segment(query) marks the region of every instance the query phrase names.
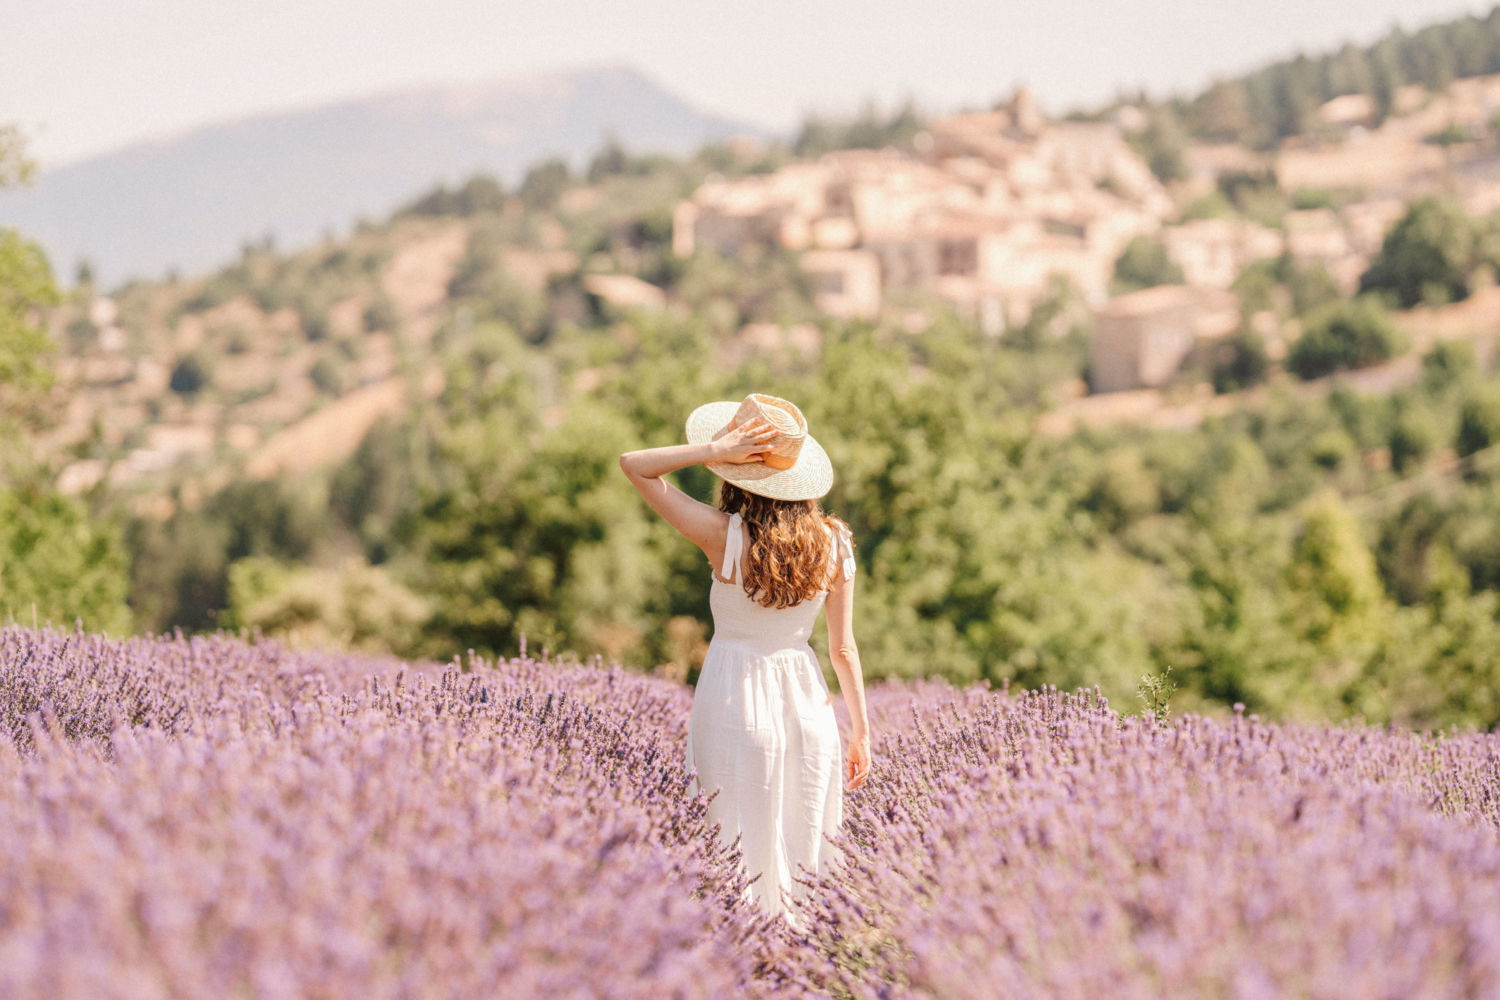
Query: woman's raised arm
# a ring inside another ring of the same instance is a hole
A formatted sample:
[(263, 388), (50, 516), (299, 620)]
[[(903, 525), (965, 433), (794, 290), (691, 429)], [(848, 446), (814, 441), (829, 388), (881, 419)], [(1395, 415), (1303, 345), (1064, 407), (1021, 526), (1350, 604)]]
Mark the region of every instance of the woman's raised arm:
[(779, 432), (764, 421), (756, 421), (727, 433), (715, 441), (634, 451), (620, 456), (620, 467), (651, 507), (704, 552), (716, 567), (723, 554), (727, 517), (715, 508), (695, 500), (660, 477), (679, 469), (704, 462), (726, 462), (736, 464), (762, 463), (766, 446)]

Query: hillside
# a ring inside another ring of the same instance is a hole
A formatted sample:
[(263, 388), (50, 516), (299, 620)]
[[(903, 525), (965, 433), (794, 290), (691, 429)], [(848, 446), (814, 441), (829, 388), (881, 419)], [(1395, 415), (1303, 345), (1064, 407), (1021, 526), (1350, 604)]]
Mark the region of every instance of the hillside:
[[(435, 192), (387, 221), (291, 255), (252, 245), (232, 268), (190, 280), (133, 283), (110, 299), (85, 286), (52, 319), (53, 339), (65, 349), (52, 424), (37, 442), (71, 492), (105, 481), (134, 494), (168, 494), (185, 481), (211, 493), (230, 478), (306, 472), (347, 457), (374, 423), (441, 389), (441, 346), (432, 337), (468, 311), (502, 318), (528, 339), (543, 340), (568, 327), (598, 328), (631, 304), (687, 316), (713, 309), (726, 357), (742, 360), (793, 342), (815, 343), (820, 315), (860, 315), (921, 329), (950, 307), (997, 335), (1007, 324), (1021, 337), (1036, 308), (1055, 336), (1072, 323), (1087, 331), (1109, 295), (1118, 256), (1133, 234), (1150, 233), (1195, 288), (1236, 290), (1229, 309), (1263, 334), (1274, 356), (1284, 356), (1310, 304), (1244, 288), (1242, 278), (1288, 254), (1319, 301), (1353, 291), (1409, 198), (1450, 188), (1480, 215), (1500, 196), (1487, 171), (1496, 143), (1475, 118), (1500, 78), (1462, 81), (1361, 137), (1288, 149), (1270, 167), (1236, 146), (1193, 148), (1194, 177), (1164, 190), (1119, 137), (1102, 126), (1037, 125), (1035, 138), (990, 132), (1001, 113), (938, 121), (931, 131), (956, 154), (835, 153), (774, 171), (721, 147), (705, 160), (599, 159), (594, 182), (565, 176), (509, 198), (484, 182)], [(1162, 426), (1186, 426), (1239, 405), (1232, 394), (1212, 403), (1168, 398), (1206, 373), (1190, 366), (1170, 384), (1138, 394), (1070, 402), (1080, 370), (1062, 370), (1040, 398), (1061, 406), (1043, 428), (1140, 420)], [(1424, 351), (1435, 338), (1487, 336), (1487, 292), (1473, 301), (1398, 315)], [(1442, 151), (1423, 137), (1450, 119), (1474, 125), (1478, 138)], [(892, 278), (892, 259), (955, 258), (903, 286)], [(862, 300), (827, 292), (827, 277), (853, 281), (865, 264), (878, 275)], [(1099, 160), (1095, 178), (1063, 169), (1079, 149)], [(983, 174), (974, 153), (998, 142), (1005, 157)], [(1057, 273), (1067, 274), (1076, 299), (1055, 302)], [(823, 201), (822, 189), (846, 191), (850, 210)], [(1416, 377), (1409, 358), (1385, 390)], [(1368, 150), (1378, 150), (1382, 179), (1372, 185)], [(978, 265), (990, 256), (1000, 264), (991, 278)], [(965, 245), (974, 275), (960, 270)], [(1120, 189), (1128, 175), (1141, 193)], [(989, 317), (989, 301), (1009, 309)]]
[[(48, 420), (33, 441), (38, 457), (55, 463), (65, 492), (83, 492), (102, 486), (139, 497), (139, 510), (160, 510), (149, 497), (186, 489), (211, 495), (232, 479), (307, 473), (348, 457), (372, 425), (443, 389), (441, 328), (452, 339), (456, 305), (500, 310), (533, 338), (566, 323), (593, 325), (604, 302), (587, 290), (588, 272), (634, 269), (663, 256), (662, 245), (632, 234), (710, 169), (706, 162), (625, 158), (623, 172), (590, 185), (568, 179), (550, 193), (502, 198), (491, 181), (476, 181), (452, 194), (441, 188), (411, 209), (301, 252), (286, 254), (264, 245), (244, 247), (238, 264), (189, 280), (134, 282), (108, 297), (83, 284), (50, 317), (52, 340), (62, 348)], [(495, 192), (481, 207), (431, 208), (445, 199), (461, 202), (475, 191)], [(614, 241), (614, 254), (596, 252)]]
[(1342, 97), (1362, 97), (1368, 108), (1359, 117), (1365, 125), (1378, 126), (1400, 110), (1400, 92), (1407, 87), (1440, 93), (1455, 81), (1500, 73), (1500, 6), (1481, 16), (1469, 15), (1407, 31), (1397, 26), (1368, 47), (1346, 44), (1336, 50), (1312, 54), (1300, 53), (1240, 76), (1225, 76), (1193, 97), (1178, 97), (1164, 102), (1180, 125), (1200, 140), (1240, 142), (1258, 149), (1271, 149), (1288, 139), (1327, 132), (1331, 123), (1318, 112), (1327, 102)]
[(168, 272), (196, 273), (230, 261), (243, 243), (272, 235), (280, 245), (301, 248), (330, 231), (344, 231), (357, 218), (382, 218), (415, 192), (437, 181), (457, 181), (481, 170), (514, 183), (525, 168), (547, 157), (563, 157), (579, 167), (611, 134), (633, 151), (686, 154), (705, 142), (755, 130), (699, 111), (632, 69), (613, 67), (498, 81), (490, 84), (423, 88), (204, 128), (173, 138), (136, 145), (46, 173), (32, 191), (0, 191), (0, 222), (32, 234), (65, 272), (85, 257), (105, 284)]

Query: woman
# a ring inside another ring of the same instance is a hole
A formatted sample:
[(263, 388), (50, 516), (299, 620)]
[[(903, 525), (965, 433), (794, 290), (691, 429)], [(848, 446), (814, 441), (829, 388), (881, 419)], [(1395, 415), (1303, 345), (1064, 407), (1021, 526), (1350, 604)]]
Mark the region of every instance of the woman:
[[(698, 787), (718, 792), (709, 809), (727, 844), (739, 837), (753, 896), (769, 913), (780, 913), (803, 868), (815, 874), (842, 819), (842, 791), (860, 787), (872, 763), (861, 668), (852, 628), (854, 558), (848, 528), (817, 506), (834, 479), (826, 453), (809, 434), (799, 408), (777, 397), (751, 393), (742, 403), (722, 402), (701, 406), (687, 418), (688, 444), (627, 453), (620, 458), (622, 469), (652, 508), (703, 551), (714, 568), (711, 598), (715, 629), (696, 688), (689, 730), (688, 767), (697, 769)], [(829, 651), (853, 722), (845, 785), (840, 787), (840, 737), (822, 669), (807, 641), (826, 598)], [(719, 510), (691, 498), (660, 477), (701, 462), (723, 479)]]

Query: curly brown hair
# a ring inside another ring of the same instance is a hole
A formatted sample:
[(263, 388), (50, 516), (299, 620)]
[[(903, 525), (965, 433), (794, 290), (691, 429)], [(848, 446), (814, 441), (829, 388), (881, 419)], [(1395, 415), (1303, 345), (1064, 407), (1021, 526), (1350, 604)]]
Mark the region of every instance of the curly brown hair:
[(723, 481), (719, 498), (719, 508), (729, 514), (739, 513), (745, 523), (748, 545), (742, 561), (742, 582), (745, 592), (761, 606), (776, 609), (789, 608), (813, 598), (828, 586), (834, 559), (832, 539), (839, 530), (847, 530), (842, 521), (825, 513), (816, 500), (793, 501), (774, 499), (755, 494)]

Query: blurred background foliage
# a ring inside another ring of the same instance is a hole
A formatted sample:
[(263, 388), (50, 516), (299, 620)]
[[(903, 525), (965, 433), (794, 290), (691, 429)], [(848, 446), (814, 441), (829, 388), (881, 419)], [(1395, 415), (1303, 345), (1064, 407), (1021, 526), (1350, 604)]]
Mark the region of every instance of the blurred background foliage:
[[(958, 682), (1098, 685), (1126, 706), (1141, 675), (1172, 669), (1180, 710), (1234, 705), (1273, 715), (1391, 720), (1414, 725), (1495, 725), (1500, 644), (1500, 468), (1487, 451), (1500, 441), (1500, 389), (1485, 379), (1466, 344), (1443, 344), (1424, 358), (1420, 383), (1386, 397), (1337, 392), (1311, 400), (1284, 383), (1271, 387), (1263, 410), (1210, 419), (1199, 430), (1166, 432), (1127, 427), (1054, 438), (1033, 432), (1035, 388), (1083, 366), (1082, 347), (1070, 338), (986, 337), (951, 315), (918, 334), (865, 324), (825, 324), (816, 357), (790, 352), (728, 364), (709, 320), (657, 314), (595, 327), (567, 326), (537, 344), (498, 318), (446, 330), (449, 379), (444, 395), (371, 432), (355, 456), (317, 482), (234, 484), (199, 510), (134, 528), (134, 608), (144, 627), (233, 628), (439, 658), (464, 652), (513, 653), (521, 646), (693, 670), (711, 628), (703, 557), (642, 505), (615, 465), (622, 450), (679, 442), (683, 417), (699, 402), (766, 390), (800, 401), (839, 473), (825, 506), (852, 524), (861, 558), (857, 631), (869, 675), (941, 675)], [(711, 501), (717, 480), (699, 468), (676, 476), (689, 493)], [(1467, 455), (1457, 475), (1439, 474), (1445, 448)]]
[[(52, 347), (42, 323), (42, 311), (62, 299), (43, 249), (17, 232), (0, 226), (0, 437), (8, 443), (0, 452), (0, 619), (30, 623), (50, 622), (66, 627), (79, 623), (89, 630), (119, 633), (130, 629), (133, 617), (127, 604), (129, 559), (121, 542), (118, 518), (96, 519), (86, 504), (53, 488), (46, 470), (34, 462), (22, 444), (39, 419), (43, 397), (52, 380), (49, 359)], [(25, 136), (14, 127), (0, 127), (0, 187), (29, 182), (35, 168), (25, 155)]]
[[(55, 493), (45, 471), (12, 459), (0, 484), (0, 615), (141, 631), (237, 629), (285, 639), (437, 658), (543, 648), (693, 676), (710, 632), (707, 562), (640, 502), (615, 463), (623, 450), (680, 442), (684, 417), (699, 403), (765, 390), (798, 401), (839, 474), (825, 506), (853, 526), (860, 566), (856, 628), (867, 674), (1068, 687), (1098, 684), (1117, 706), (1132, 706), (1141, 675), (1172, 673), (1178, 710), (1226, 711), (1237, 702), (1267, 715), (1490, 727), (1500, 723), (1500, 461), (1500, 389), (1467, 343), (1440, 343), (1421, 359), (1421, 378), (1410, 387), (1371, 396), (1296, 382), (1390, 358), (1408, 349), (1388, 313), (1404, 303), (1460, 300), (1496, 258), (1489, 226), (1435, 200), (1412, 203), (1353, 299), (1343, 298), (1324, 270), (1285, 258), (1251, 264), (1236, 281), (1245, 323), (1201, 376), (1221, 392), (1258, 386), (1258, 402), (1185, 431), (1123, 426), (1054, 437), (1037, 433), (1037, 415), (1086, 375), (1090, 313), (1062, 281), (1023, 324), (988, 337), (972, 318), (928, 308), (923, 321), (839, 322), (819, 318), (794, 258), (783, 251), (675, 257), (667, 208), (708, 174), (770, 170), (789, 150), (709, 147), (687, 162), (635, 156), (609, 142), (581, 176), (559, 161), (538, 165), (513, 192), (484, 176), (422, 196), (396, 216), (465, 218), (469, 233), (429, 348), (443, 369), (442, 390), (373, 428), (347, 461), (301, 478), (234, 481), (154, 517), (130, 511), (103, 487), (78, 500)], [(285, 257), (266, 244), (199, 286), (185, 310), (248, 295), (265, 309), (294, 309), (309, 339), (329, 351), (312, 376), (330, 394), (350, 376), (330, 331), (329, 306), (380, 268), (380, 253), (337, 246)], [(31, 315), (59, 295), (42, 256), (18, 234), (0, 233), (0, 364), (10, 423), (24, 431), (28, 399), (46, 383), (46, 343)], [(908, 108), (844, 123), (808, 122), (799, 150), (908, 141), (921, 120)], [(637, 274), (672, 296), (657, 312), (613, 306), (587, 291), (591, 272)], [(1159, 243), (1145, 238), (1127, 247), (1114, 275), (1121, 290), (1182, 280)], [(579, 261), (537, 287), (512, 274), (508, 250), (564, 247)], [(1267, 313), (1304, 331), (1282, 364), (1271, 362), (1251, 318)], [(190, 353), (170, 376), (177, 394), (213, 393), (213, 357)], [(1254, 178), (1222, 186), (1220, 210), (1247, 211), (1271, 190)], [(747, 349), (741, 331), (758, 322), (810, 333), (776, 348)], [(370, 330), (400, 326), (393, 304), (373, 292), (363, 318)], [(688, 493), (711, 502), (717, 480), (701, 468), (674, 477)]]

